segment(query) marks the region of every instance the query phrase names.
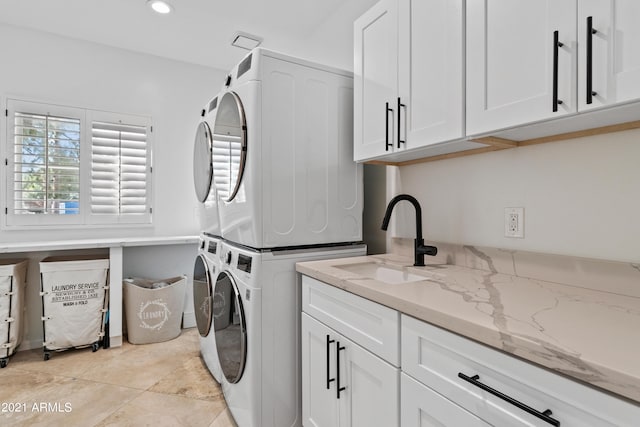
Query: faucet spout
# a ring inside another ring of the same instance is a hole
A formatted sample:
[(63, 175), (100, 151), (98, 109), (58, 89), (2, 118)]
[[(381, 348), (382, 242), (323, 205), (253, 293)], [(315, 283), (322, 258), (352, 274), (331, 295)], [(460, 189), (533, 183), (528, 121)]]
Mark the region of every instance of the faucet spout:
[(422, 218), (421, 207), (418, 201), (412, 196), (405, 194), (401, 194), (394, 197), (389, 203), (386, 210), (381, 229), (385, 231), (387, 230), (392, 212), (394, 208), (397, 203), (403, 200), (409, 201), (414, 207), (416, 212), (416, 233), (417, 239), (422, 239)]
[(410, 202), (414, 206), (416, 213), (416, 238), (414, 241), (414, 266), (424, 266), (424, 255), (436, 256), (437, 252), (437, 248), (433, 246), (424, 246), (424, 240), (422, 236), (422, 216), (421, 207), (418, 201), (412, 196), (406, 194), (402, 194), (394, 197), (388, 204), (382, 224), (381, 229), (387, 231), (391, 215), (396, 204), (403, 200)]

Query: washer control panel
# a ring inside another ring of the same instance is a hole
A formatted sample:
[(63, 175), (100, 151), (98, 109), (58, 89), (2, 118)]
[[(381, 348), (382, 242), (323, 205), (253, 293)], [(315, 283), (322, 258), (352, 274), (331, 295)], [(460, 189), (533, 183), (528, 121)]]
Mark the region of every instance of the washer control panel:
[(237, 268), (242, 271), (246, 272), (247, 273), (251, 273), (252, 259), (252, 257), (246, 255), (240, 254), (238, 254)]

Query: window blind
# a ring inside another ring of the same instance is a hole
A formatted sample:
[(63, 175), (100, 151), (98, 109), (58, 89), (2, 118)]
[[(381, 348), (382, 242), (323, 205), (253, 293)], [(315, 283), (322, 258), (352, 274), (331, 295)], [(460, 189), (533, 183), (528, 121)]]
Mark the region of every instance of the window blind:
[(238, 175), (240, 168), (241, 150), (242, 146), (241, 141), (241, 137), (214, 133), (213, 138), (213, 162), (214, 172), (214, 184), (219, 195), (223, 200), (227, 200), (234, 190), (238, 179)]
[(106, 215), (134, 215), (147, 213), (147, 128), (142, 126), (94, 121), (92, 125), (91, 138), (92, 153), (91, 172), (91, 214)]
[(35, 114), (16, 111), (13, 117), (14, 176), (13, 197), (14, 214), (79, 214), (80, 174), (80, 120), (44, 114)]

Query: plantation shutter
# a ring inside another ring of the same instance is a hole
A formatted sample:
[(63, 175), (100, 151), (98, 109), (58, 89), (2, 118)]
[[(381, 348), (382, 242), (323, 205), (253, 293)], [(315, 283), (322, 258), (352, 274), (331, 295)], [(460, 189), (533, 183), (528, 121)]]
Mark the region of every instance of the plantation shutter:
[(59, 117), (47, 114), (37, 114), (15, 111), (13, 119), (13, 163), (14, 167), (13, 214), (77, 214), (79, 210), (80, 178), (80, 120), (72, 118)]
[(91, 169), (91, 213), (95, 215), (138, 215), (147, 214), (148, 190), (148, 160), (147, 127), (143, 126), (97, 121), (93, 121), (91, 135), (92, 154)]
[(225, 135), (219, 135), (213, 134), (213, 157), (214, 179), (214, 185), (220, 198), (223, 200), (227, 200), (231, 193), (230, 187), (231, 183), (232, 165), (231, 154), (231, 146)]

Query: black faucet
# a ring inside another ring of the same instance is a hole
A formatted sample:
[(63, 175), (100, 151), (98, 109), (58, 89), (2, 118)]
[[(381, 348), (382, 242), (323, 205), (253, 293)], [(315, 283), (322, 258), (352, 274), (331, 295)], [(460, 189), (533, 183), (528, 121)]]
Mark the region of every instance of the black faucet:
[(414, 241), (414, 266), (425, 266), (424, 261), (424, 255), (436, 256), (437, 252), (437, 248), (434, 246), (424, 246), (424, 240), (422, 236), (421, 208), (419, 203), (413, 196), (402, 194), (394, 197), (388, 204), (381, 228), (383, 230), (387, 230), (392, 211), (396, 204), (401, 201), (404, 200), (411, 202), (415, 208), (416, 212), (416, 238)]

